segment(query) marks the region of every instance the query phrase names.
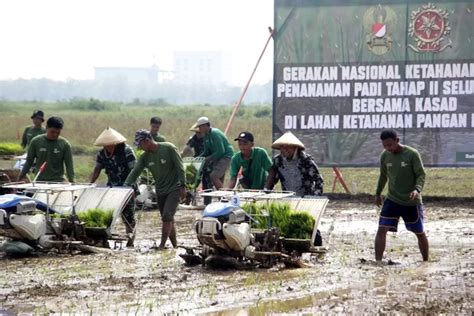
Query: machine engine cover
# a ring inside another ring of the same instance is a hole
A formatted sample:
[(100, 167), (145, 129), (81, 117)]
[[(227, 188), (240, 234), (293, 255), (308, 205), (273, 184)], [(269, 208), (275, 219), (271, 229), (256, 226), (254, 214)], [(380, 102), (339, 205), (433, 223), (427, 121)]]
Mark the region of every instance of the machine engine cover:
[(36, 202), (33, 200), (22, 200), (24, 201), (19, 201), (17, 205), (16, 206), (16, 211), (18, 214), (25, 213), (31, 213), (35, 211), (36, 211)]
[(224, 236), (222, 230), (222, 224), (215, 218), (210, 217), (208, 218), (204, 218), (195, 222), (195, 229), (198, 239), (201, 244), (206, 245), (213, 248), (215, 247), (227, 250), (229, 249), (224, 239)]
[(27, 239), (32, 240), (37, 240), (38, 238), (46, 233), (46, 218), (44, 214), (28, 215), (11, 214), (9, 219), (10, 223), (20, 235)]
[(250, 227), (248, 223), (233, 224), (223, 223), (222, 230), (225, 237), (225, 241), (229, 248), (236, 251), (243, 251), (250, 243)]
[(246, 221), (247, 220), (246, 215), (247, 215), (245, 211), (241, 209), (234, 209), (230, 214), (229, 212), (228, 222), (229, 224), (238, 223), (242, 223)]
[(208, 205), (206, 207), (203, 213), (203, 217), (211, 217), (216, 218), (224, 216), (228, 216), (233, 210), (240, 209), (239, 207), (231, 203), (227, 202), (216, 202)]

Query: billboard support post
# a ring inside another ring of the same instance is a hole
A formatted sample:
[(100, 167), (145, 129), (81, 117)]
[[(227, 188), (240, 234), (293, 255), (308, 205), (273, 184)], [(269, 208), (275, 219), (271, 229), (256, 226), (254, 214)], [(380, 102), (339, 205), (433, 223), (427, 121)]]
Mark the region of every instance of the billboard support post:
[(351, 194), (351, 193), (346, 184), (341, 171), (338, 167), (333, 167), (333, 169), (335, 176), (333, 182), (332, 192), (334, 193), (337, 182), (340, 182), (343, 187), (344, 188), (346, 193)]

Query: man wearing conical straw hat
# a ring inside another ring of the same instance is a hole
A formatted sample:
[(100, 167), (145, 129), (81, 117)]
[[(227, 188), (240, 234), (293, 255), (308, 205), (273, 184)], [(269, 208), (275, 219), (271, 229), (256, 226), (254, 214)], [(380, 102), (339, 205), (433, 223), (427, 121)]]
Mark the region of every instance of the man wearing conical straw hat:
[(274, 157), (272, 166), (267, 177), (266, 186), (267, 189), (272, 189), (279, 180), (282, 185), (282, 189), (286, 191), (292, 191), (299, 196), (308, 196), (321, 195), (323, 192), (323, 179), (320, 173), (317, 165), (311, 156), (304, 152), (305, 146), (292, 132), (286, 132), (272, 144), (272, 148), (280, 150), (280, 154)]
[[(123, 135), (118, 132), (111, 127), (107, 127), (98, 137), (93, 145), (104, 147), (98, 151), (96, 158), (96, 165), (90, 177), (90, 183), (94, 183), (100, 175), (102, 169), (104, 169), (108, 179), (107, 186), (123, 186), (126, 178), (135, 165), (136, 157), (131, 148), (125, 143), (126, 139)], [(134, 213), (134, 199), (132, 198), (126, 206), (122, 214), (122, 218), (124, 222), (129, 239), (127, 243), (127, 247), (133, 247), (135, 222)]]
[[(286, 132), (272, 144), (272, 148), (280, 150), (280, 154), (274, 157), (272, 167), (270, 168), (266, 183), (265, 189), (272, 189), (279, 180), (284, 191), (293, 191), (298, 196), (317, 196), (322, 195), (324, 182), (317, 165), (310, 155), (304, 152), (305, 146), (295, 135), (290, 132)], [(320, 231), (318, 229), (314, 241), (314, 246), (322, 246), (322, 239)]]

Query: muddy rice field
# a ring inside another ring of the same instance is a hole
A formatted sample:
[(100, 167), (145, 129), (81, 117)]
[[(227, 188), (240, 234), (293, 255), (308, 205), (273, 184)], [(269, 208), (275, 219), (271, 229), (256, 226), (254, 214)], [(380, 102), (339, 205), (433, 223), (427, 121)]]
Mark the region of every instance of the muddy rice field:
[[(430, 262), (422, 263), (415, 236), (406, 230), (402, 221), (399, 226), (399, 233), (388, 235), (386, 259), (381, 267), (373, 262), (373, 243), (377, 225), (378, 214), (375, 206), (364, 201), (333, 201), (329, 203), (319, 226), (328, 253), (320, 257), (304, 257), (310, 267), (297, 269), (282, 268), (243, 270), (220, 270), (205, 268), (201, 266), (187, 267), (179, 256), (183, 249), (153, 250), (152, 246), (160, 236), (160, 219), (156, 210), (138, 213), (138, 225), (135, 249), (116, 250), (113, 254), (59, 254), (53, 253), (27, 258), (9, 258), (0, 253), (0, 314), (36, 313), (77, 313), (170, 314), (253, 315), (266, 314), (359, 313), (404, 314), (423, 313), (472, 314), (474, 310), (474, 207), (471, 203), (426, 202), (425, 225), (430, 244)], [(197, 245), (191, 226), (199, 211), (181, 210), (177, 213), (180, 244)]]

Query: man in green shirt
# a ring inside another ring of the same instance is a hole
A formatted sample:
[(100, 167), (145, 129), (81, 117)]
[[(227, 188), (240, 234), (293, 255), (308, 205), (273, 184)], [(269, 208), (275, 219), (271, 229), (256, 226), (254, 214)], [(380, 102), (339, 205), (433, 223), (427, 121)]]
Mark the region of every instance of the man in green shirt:
[[(375, 256), (377, 262), (381, 262), (386, 245), (386, 235), (388, 231), (397, 232), (399, 218), (402, 217), (405, 223), (407, 230), (412, 231), (417, 236), (419, 249), (422, 255), (423, 261), (427, 261), (429, 257), (429, 246), (427, 237), (423, 229), (423, 208), (421, 194), (425, 180), (425, 171), (419, 154), (417, 150), (411, 147), (401, 144), (396, 131), (392, 130), (383, 130), (380, 137), (384, 148), (380, 158), (380, 174), (376, 191), (376, 205), (380, 207), (383, 203), (379, 221), (379, 225), (375, 240)], [(383, 202), (382, 192), (388, 180), (388, 190), (386, 199)]]
[(211, 126), (209, 119), (206, 117), (200, 117), (192, 127), (194, 129), (198, 129), (200, 134), (204, 135), (204, 150), (200, 157), (205, 157), (205, 161), (203, 170), (208, 170), (210, 179), (216, 190), (222, 189), (223, 185), (225, 174), (230, 165), (230, 161), (233, 155), (233, 149), (225, 135), (218, 129)]
[(254, 147), (254, 136), (249, 132), (242, 132), (233, 140), (238, 141), (240, 151), (233, 156), (231, 161), (230, 174), (231, 179), (228, 185), (229, 188), (234, 188), (236, 183), (237, 177), (239, 177), (239, 183), (246, 189), (263, 189), (268, 175), (268, 170), (272, 167), (272, 162), (266, 151), (262, 148), (258, 147)]
[(154, 141), (157, 142), (166, 142), (166, 138), (162, 135), (159, 132), (160, 129), (162, 124), (162, 119), (159, 117), (152, 117), (150, 120), (150, 132)]
[(34, 111), (32, 116), (31, 117), (33, 125), (31, 126), (26, 127), (23, 133), (22, 139), (21, 146), (26, 149), (29, 144), (34, 137), (45, 133), (46, 129), (41, 125), (44, 121), (44, 115), (43, 111), (39, 110), (38, 111)]
[(125, 180), (124, 185), (129, 186), (135, 183), (144, 168), (148, 168), (154, 178), (157, 197), (158, 205), (162, 220), (162, 234), (159, 249), (164, 249), (168, 237), (175, 249), (177, 246), (176, 229), (174, 220), (174, 216), (180, 200), (185, 198), (186, 194), (185, 186), (186, 182), (185, 177), (185, 171), (182, 160), (177, 148), (173, 144), (166, 142), (157, 143), (153, 139), (150, 132), (142, 129), (136, 132), (135, 137), (135, 145), (145, 151), (139, 158), (135, 166)]
[(45, 164), (43, 171), (39, 175), (36, 180), (38, 181), (59, 182), (65, 181), (64, 176), (64, 165), (66, 168), (67, 178), (69, 182), (74, 183), (75, 179), (72, 156), (71, 146), (67, 140), (60, 135), (64, 125), (62, 118), (58, 117), (50, 117), (47, 121), (46, 130), (46, 134), (40, 135), (34, 138), (28, 146), (27, 158), (22, 170), (18, 178), (23, 179), (35, 162), (34, 173), (37, 174), (40, 168)]

